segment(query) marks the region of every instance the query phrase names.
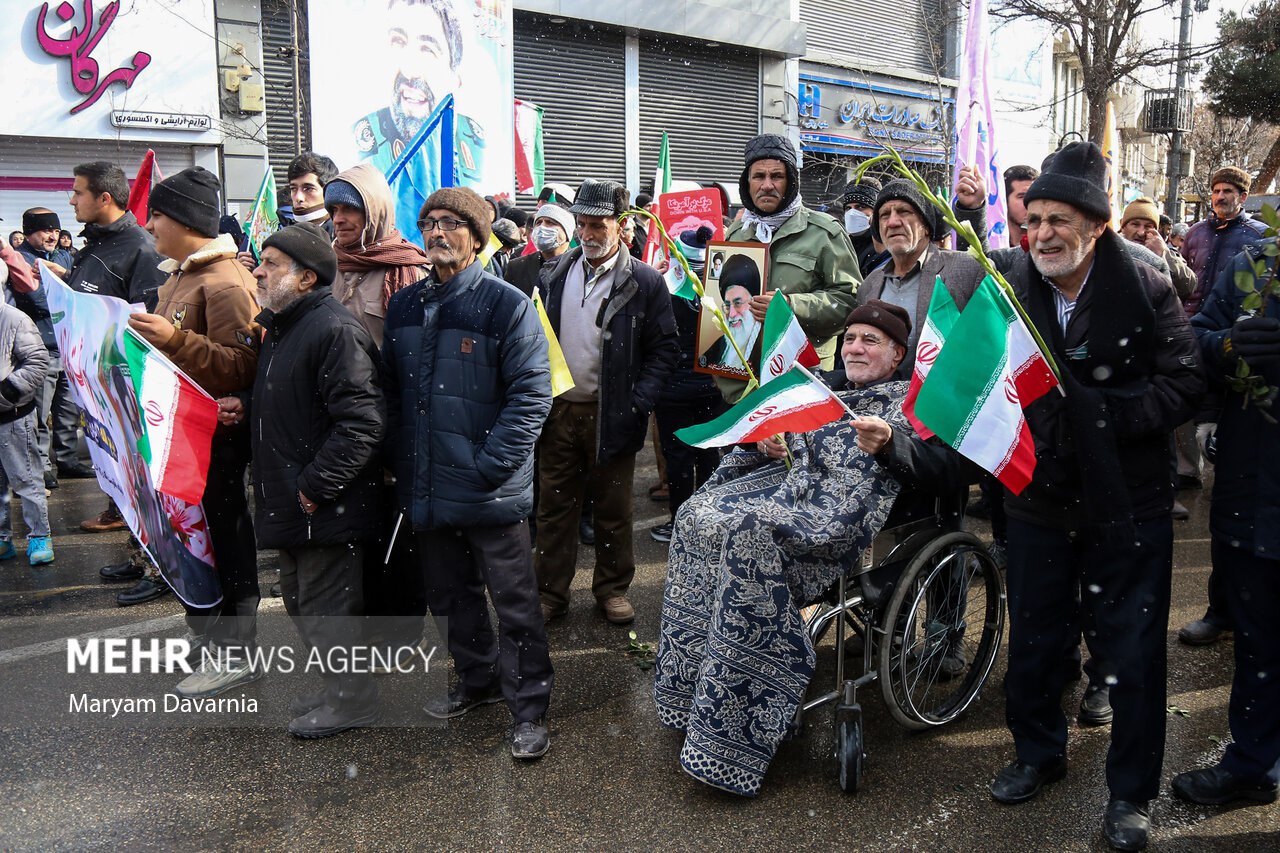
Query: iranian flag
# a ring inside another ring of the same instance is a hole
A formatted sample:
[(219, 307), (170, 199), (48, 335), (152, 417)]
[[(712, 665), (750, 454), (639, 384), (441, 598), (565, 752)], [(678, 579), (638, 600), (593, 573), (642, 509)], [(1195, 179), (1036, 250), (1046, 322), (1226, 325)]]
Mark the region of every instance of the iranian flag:
[(946, 443), (997, 478), (1016, 495), (1031, 481), (1035, 465), (1034, 445), (1022, 409), (1057, 385), (1057, 380), (1031, 334), (999, 286), (988, 275), (955, 322), (918, 393), (914, 409), (915, 417)]
[(163, 176), (155, 162), (155, 154), (152, 149), (148, 149), (144, 157), (131, 187), (127, 204), (127, 209), (134, 214), (139, 225), (145, 225), (149, 218), (149, 196), (153, 186), (163, 180)]
[(516, 189), (518, 193), (530, 193), (536, 195), (541, 193), (545, 178), (543, 130), (543, 108), (529, 102), (515, 99), (514, 106)]
[(924, 381), (960, 314), (959, 310), (940, 276), (936, 278), (927, 316), (918, 340), (911, 381), (903, 406), (904, 414), (919, 437), (926, 440), (935, 434), (914, 415), (915, 401)]
[(738, 402), (727, 412), (710, 422), (676, 431), (676, 436), (689, 445), (706, 448), (753, 442), (785, 432), (808, 432), (838, 419), (848, 411), (835, 394), (820, 381), (799, 366), (761, 387)]
[(211, 439), (217, 423), (217, 405), (214, 399), (182, 372), (167, 358), (145, 342), (129, 328), (123, 336), (124, 351), (143, 426), (143, 433), (138, 441), (138, 451), (150, 471), (153, 486), (157, 491), (190, 504), (200, 504), (205, 488), (210, 459)]
[(785, 296), (779, 293), (769, 302), (763, 329), (761, 365), (762, 385), (787, 373), (796, 364), (809, 368), (819, 365), (820, 359), (814, 347), (800, 325)]

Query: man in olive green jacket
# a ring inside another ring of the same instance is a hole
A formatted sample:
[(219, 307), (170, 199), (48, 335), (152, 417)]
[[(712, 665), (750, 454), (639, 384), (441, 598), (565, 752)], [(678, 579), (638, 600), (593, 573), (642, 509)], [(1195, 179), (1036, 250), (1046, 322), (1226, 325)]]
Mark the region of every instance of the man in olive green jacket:
[[(816, 347), (824, 370), (833, 367), (838, 335), (843, 334), (845, 319), (855, 305), (855, 295), (863, 277), (841, 225), (829, 216), (805, 209), (800, 195), (796, 151), (785, 137), (769, 134), (754, 137), (746, 146), (744, 169), (740, 177), (740, 195), (747, 212), (727, 231), (727, 241), (754, 241), (768, 245), (767, 293), (753, 298), (749, 307), (758, 322), (763, 322), (769, 301), (779, 293), (785, 296), (803, 329)], [(741, 396), (745, 382), (717, 375), (716, 381), (726, 400), (733, 403)]]

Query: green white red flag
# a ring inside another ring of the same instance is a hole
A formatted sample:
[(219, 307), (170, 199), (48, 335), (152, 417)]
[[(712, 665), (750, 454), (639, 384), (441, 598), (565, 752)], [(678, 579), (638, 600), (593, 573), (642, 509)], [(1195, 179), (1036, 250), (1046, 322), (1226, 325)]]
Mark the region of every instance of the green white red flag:
[(130, 192), (127, 204), (127, 209), (134, 214), (139, 225), (145, 225), (149, 218), (149, 197), (152, 187), (163, 180), (163, 176), (155, 162), (155, 155), (153, 149), (148, 149), (141, 163), (135, 179), (130, 188)]
[(915, 401), (922, 385), (960, 314), (959, 310), (939, 275), (935, 283), (926, 320), (921, 329), (909, 388), (903, 404), (904, 414), (920, 438), (927, 439), (935, 434), (914, 415)]
[(779, 292), (770, 302), (767, 310), (762, 334), (761, 381), (762, 385), (789, 372), (796, 363), (808, 369), (820, 365), (820, 359), (814, 347), (800, 325), (786, 298)]
[(985, 278), (950, 331), (919, 390), (914, 405), (914, 416), (947, 444), (995, 476), (1016, 495), (1030, 483), (1036, 465), (1033, 442), (1022, 409), (1058, 385), (1057, 379), (1019, 314), (990, 276)]
[(688, 445), (706, 448), (753, 442), (786, 432), (808, 432), (838, 419), (848, 410), (828, 387), (801, 368), (797, 367), (746, 396), (721, 416), (707, 423), (675, 431), (675, 435)]
[(515, 99), (514, 107), (516, 192), (522, 193), (540, 194), (545, 181), (545, 165), (543, 127), (543, 108), (530, 102)]

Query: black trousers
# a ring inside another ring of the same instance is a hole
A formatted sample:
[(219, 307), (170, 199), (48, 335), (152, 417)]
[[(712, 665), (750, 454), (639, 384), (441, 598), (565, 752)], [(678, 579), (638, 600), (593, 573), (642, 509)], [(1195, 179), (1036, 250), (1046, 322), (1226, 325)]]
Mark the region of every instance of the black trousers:
[[(424, 575), (427, 601), (435, 619), (448, 621), (442, 629), (460, 683), (472, 689), (485, 689), (497, 680), (516, 723), (545, 718), (554, 679), (533, 565), (527, 521), (516, 524), (497, 527), (449, 527), (417, 532), (416, 539)], [(485, 597), (486, 586), (498, 618), (498, 635), (494, 634)]]
[(721, 455), (718, 448), (705, 449), (692, 447), (674, 436), (676, 430), (704, 423), (720, 414), (725, 406), (719, 394), (713, 396), (670, 402), (660, 402), (655, 409), (659, 439), (666, 462), (670, 512), (673, 520), (679, 508), (719, 465)]
[(258, 580), (257, 553), (251, 514), (248, 507), (246, 472), (250, 457), (248, 424), (233, 428), (219, 427), (213, 438), (207, 484), (202, 500), (223, 598), (217, 607), (205, 609), (187, 608), (187, 625), (195, 635), (207, 635), (213, 643), (230, 650), (251, 649), (256, 646), (256, 619), (260, 595)]
[(377, 540), (369, 540), (364, 549), (363, 572), (366, 625), (366, 636), (371, 642), (388, 643), (394, 646), (415, 643), (421, 638), (424, 618), (427, 611), (423, 573), (415, 548), (416, 542), (408, 518), (402, 522), (391, 551), (390, 560), (386, 560), (388, 544), (400, 513), (393, 486), (385, 486), (383, 506), (387, 508)]
[[(281, 590), (286, 610), (307, 647), (308, 654), (314, 648), (327, 664), (321, 672), (325, 688), (325, 704), (339, 711), (355, 711), (365, 709), (377, 699), (377, 689), (370, 672), (332, 672), (327, 663), (331, 660), (347, 662), (351, 660), (350, 649), (362, 642), (363, 586), (363, 546), (358, 543), (282, 549), (279, 553)], [(336, 649), (340, 652), (331, 659), (330, 652)]]
[(1010, 628), (1006, 717), (1020, 761), (1039, 766), (1066, 755), (1067, 724), (1061, 703), (1064, 660), (1063, 649), (1078, 636), (1079, 624), (1072, 619), (1074, 588), (1078, 583), (1081, 595), (1081, 617), (1097, 667), (1109, 689), (1114, 714), (1106, 773), (1112, 797), (1142, 803), (1158, 796), (1165, 741), (1167, 680), (1166, 641), (1172, 566), (1172, 520), (1167, 516), (1136, 523), (1136, 547), (1124, 555), (1063, 531), (1012, 517), (1008, 520), (1008, 599)]
[(1232, 547), (1215, 535), (1211, 544), (1213, 571), (1222, 581), (1235, 622), (1234, 652), (1235, 665), (1229, 709), (1229, 719), (1233, 742), (1227, 748), (1221, 764), (1230, 772), (1250, 780), (1280, 782), (1280, 621), (1280, 560), (1259, 559), (1252, 551)]

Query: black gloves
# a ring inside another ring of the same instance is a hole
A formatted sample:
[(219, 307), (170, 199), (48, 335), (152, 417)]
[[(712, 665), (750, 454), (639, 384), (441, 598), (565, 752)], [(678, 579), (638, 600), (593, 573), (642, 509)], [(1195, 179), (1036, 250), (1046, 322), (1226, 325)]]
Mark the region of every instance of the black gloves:
[(1280, 362), (1280, 319), (1269, 317), (1249, 317), (1237, 321), (1228, 334), (1224, 348), (1226, 352), (1243, 359), (1252, 366)]

